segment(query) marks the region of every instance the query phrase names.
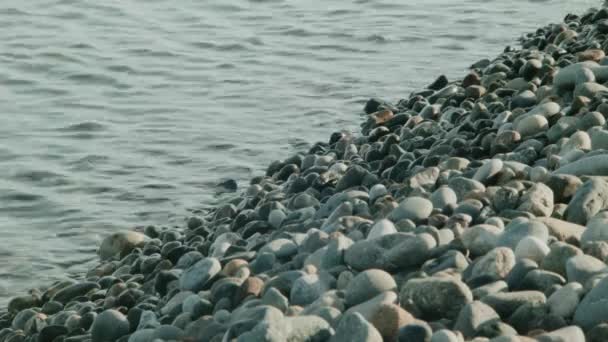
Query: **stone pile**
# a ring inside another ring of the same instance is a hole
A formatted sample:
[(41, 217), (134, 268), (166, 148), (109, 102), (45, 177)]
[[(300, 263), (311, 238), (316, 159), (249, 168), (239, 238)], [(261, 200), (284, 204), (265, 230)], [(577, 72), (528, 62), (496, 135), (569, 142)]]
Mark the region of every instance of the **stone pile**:
[(45, 342), (246, 341), (413, 342), (608, 341), (608, 85), (608, 8), (604, 7), (578, 15), (567, 14), (563, 23), (546, 26), (521, 38), (521, 49), (507, 48), (497, 59), (477, 61), (463, 79), (451, 82), (443, 75), (425, 89), (393, 104), (375, 98), (367, 102), (360, 134), (337, 132), (308, 151), (271, 164), (263, 176), (255, 177), (239, 197), (201, 216), (189, 218), (183, 228), (148, 227), (142, 230), (117, 233), (105, 239), (98, 252), (102, 262), (79, 280), (62, 281), (13, 299), (0, 317), (0, 342), (35, 341)]

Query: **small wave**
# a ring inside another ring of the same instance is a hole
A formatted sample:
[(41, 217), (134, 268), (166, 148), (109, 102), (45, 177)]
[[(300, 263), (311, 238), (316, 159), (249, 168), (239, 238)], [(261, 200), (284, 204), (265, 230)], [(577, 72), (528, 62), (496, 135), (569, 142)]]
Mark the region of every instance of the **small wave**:
[(389, 43), (390, 41), (389, 39), (381, 35), (377, 34), (373, 34), (364, 38), (365, 41), (377, 43)]
[(42, 200), (44, 197), (40, 195), (36, 194), (22, 192), (18, 192), (14, 191), (13, 192), (9, 192), (4, 194), (0, 197), (1, 199), (9, 201), (28, 202), (33, 202)]
[(68, 48), (77, 49), (95, 49), (95, 47), (94, 46), (87, 43), (76, 43), (68, 46)]
[(291, 28), (282, 32), (283, 34), (288, 36), (303, 37), (311, 37), (317, 35), (313, 32), (302, 28)]
[(156, 190), (171, 189), (176, 189), (175, 185), (167, 184), (154, 183), (150, 183), (137, 187), (140, 189), (152, 189)]
[(59, 131), (66, 132), (95, 132), (107, 130), (106, 129), (105, 125), (102, 124), (97, 122), (81, 122), (83, 123), (72, 124), (67, 126), (63, 128), (60, 128)]
[(75, 73), (77, 74), (72, 74), (66, 77), (69, 80), (74, 81), (80, 84), (91, 85), (89, 84), (96, 85), (103, 85), (117, 87), (122, 87), (126, 86), (129, 87), (129, 85), (124, 85), (120, 83), (113, 77), (101, 74), (87, 73)]
[(80, 65), (84, 65), (86, 63), (79, 59), (71, 56), (69, 56), (63, 53), (55, 52), (43, 52), (37, 55), (37, 57), (39, 57), (51, 59), (55, 61), (75, 63)]
[(70, 184), (67, 178), (63, 175), (55, 173), (50, 171), (32, 170), (19, 172), (13, 176), (15, 180), (37, 183), (40, 185), (55, 186), (65, 185)]

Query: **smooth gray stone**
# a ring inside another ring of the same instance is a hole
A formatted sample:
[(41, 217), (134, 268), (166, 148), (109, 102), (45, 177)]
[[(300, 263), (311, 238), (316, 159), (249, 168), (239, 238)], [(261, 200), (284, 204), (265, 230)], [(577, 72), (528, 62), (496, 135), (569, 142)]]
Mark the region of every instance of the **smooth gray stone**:
[(608, 155), (594, 155), (596, 156), (585, 157), (578, 160), (570, 163), (561, 167), (554, 171), (555, 174), (566, 174), (578, 176), (608, 176)]
[(454, 319), (465, 305), (473, 301), (473, 296), (470, 290), (466, 284), (456, 279), (433, 277), (429, 278), (411, 279), (402, 287), (400, 294), (400, 303), (406, 310), (413, 305), (413, 312), (419, 311), (426, 318), (433, 320), (444, 318)]
[(491, 294), (481, 299), (481, 301), (491, 307), (503, 318), (508, 318), (520, 305), (527, 303), (546, 303), (546, 297), (542, 292), (536, 291), (516, 291), (514, 292), (503, 292)]
[(355, 312), (345, 314), (341, 319), (334, 336), (330, 340), (330, 342), (381, 342), (383, 341), (382, 337), (375, 327), (366, 320), (361, 314)]
[(523, 218), (518, 218), (511, 221), (505, 228), (504, 232), (498, 239), (497, 246), (501, 246), (508, 247), (514, 250), (522, 239), (528, 236), (533, 236), (544, 242), (547, 242), (549, 236), (548, 229), (545, 224), (537, 220), (530, 220)]
[(117, 340), (121, 337), (129, 333), (130, 327), (129, 322), (125, 316), (118, 311), (110, 309), (103, 312), (98, 315), (97, 316), (91, 327), (91, 336), (92, 342), (113, 342)]
[(608, 273), (608, 268), (606, 264), (600, 260), (588, 255), (580, 255), (574, 256), (567, 260), (566, 265), (566, 274), (569, 282), (577, 282), (584, 285), (591, 278), (596, 275), (604, 273)]
[(405, 220), (409, 219), (415, 222), (419, 222), (428, 218), (433, 210), (433, 206), (432, 202), (425, 198), (419, 197), (409, 197), (404, 200), (390, 213), (389, 217), (393, 222), (397, 222), (401, 220)]
[(345, 298), (347, 306), (353, 306), (369, 300), (386, 291), (397, 291), (397, 284), (391, 275), (383, 270), (375, 269), (370, 269), (357, 274), (349, 283), (345, 291)]
[(578, 189), (568, 205), (566, 212), (567, 221), (583, 225), (587, 224), (588, 220), (604, 209), (608, 206), (608, 183), (602, 179), (596, 178), (592, 178), (587, 181)]
[(569, 326), (557, 330), (539, 335), (535, 337), (538, 342), (585, 342), (586, 340), (585, 335), (583, 331), (580, 327), (576, 326)]
[(462, 308), (459, 313), (454, 324), (454, 330), (458, 330), (463, 334), (465, 338), (470, 338), (474, 337), (477, 330), (483, 323), (500, 318), (493, 308), (480, 301), (476, 301), (469, 303)]
[(221, 263), (215, 258), (206, 258), (197, 262), (181, 274), (179, 281), (181, 290), (195, 291), (194, 292), (204, 289), (207, 284), (207, 282), (217, 275), (221, 270)]

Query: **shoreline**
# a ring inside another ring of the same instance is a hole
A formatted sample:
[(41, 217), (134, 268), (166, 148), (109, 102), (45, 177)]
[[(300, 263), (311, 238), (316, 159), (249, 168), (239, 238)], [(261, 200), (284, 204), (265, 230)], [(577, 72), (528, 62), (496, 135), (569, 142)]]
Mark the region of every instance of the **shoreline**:
[(608, 296), (608, 215), (602, 212), (608, 208), (608, 129), (608, 87), (601, 85), (608, 80), (608, 9), (604, 7), (579, 16), (567, 14), (564, 25), (552, 24), (522, 38), (520, 51), (509, 47), (495, 59), (477, 61), (462, 80), (450, 81), (442, 75), (426, 88), (394, 104), (373, 98), (363, 107), (367, 117), (358, 136), (340, 131), (303, 153), (270, 164), (264, 176), (254, 177), (244, 193), (200, 217), (190, 217), (182, 229), (147, 227), (142, 231), (119, 232), (104, 239), (98, 251), (101, 262), (80, 281), (63, 281), (12, 299), (0, 312), (0, 341), (213, 341), (349, 341), (356, 337), (364, 341), (485, 341), (502, 336), (521, 336), (520, 340), (567, 341), (608, 340), (608, 311), (601, 306)]

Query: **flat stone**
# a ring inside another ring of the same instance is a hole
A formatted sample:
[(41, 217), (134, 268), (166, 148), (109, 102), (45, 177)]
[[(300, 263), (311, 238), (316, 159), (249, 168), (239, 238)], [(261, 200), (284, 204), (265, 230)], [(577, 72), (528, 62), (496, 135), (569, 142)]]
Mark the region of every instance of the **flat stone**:
[(512, 315), (518, 307), (526, 303), (546, 303), (546, 297), (542, 292), (536, 291), (516, 291), (514, 292), (503, 292), (491, 294), (481, 299), (481, 301), (494, 309), (502, 318), (506, 318)]
[(53, 296), (51, 300), (64, 304), (68, 303), (72, 299), (79, 296), (83, 296), (90, 292), (101, 288), (97, 283), (93, 282), (83, 282), (81, 283), (77, 283), (66, 287), (60, 290)]
[(530, 236), (536, 237), (541, 241), (546, 242), (549, 236), (547, 226), (539, 221), (520, 218), (512, 220), (506, 227), (504, 231), (497, 241), (497, 246), (503, 246), (515, 249), (518, 243), (524, 238)]
[(539, 217), (535, 219), (545, 224), (549, 230), (549, 234), (557, 239), (557, 240), (566, 242), (577, 245), (580, 243), (582, 236), (586, 230), (585, 226), (580, 225), (566, 221), (551, 217)]
[(297, 245), (293, 241), (289, 239), (284, 238), (280, 238), (271, 241), (259, 250), (259, 253), (270, 253), (274, 254), (278, 258), (287, 258), (295, 255), (298, 251)]
[(345, 290), (346, 305), (353, 306), (361, 303), (373, 298), (382, 293), (388, 291), (397, 291), (397, 284), (391, 275), (383, 270), (375, 269), (370, 269), (357, 274), (349, 283)]
[(374, 268), (389, 271), (410, 267), (419, 266), (431, 257), (431, 251), (436, 245), (436, 241), (430, 234), (420, 234), (416, 235), (404, 233), (397, 233), (370, 240), (358, 241), (347, 249), (344, 256), (345, 263), (351, 267), (360, 271)]
[(181, 274), (179, 281), (180, 289), (188, 291), (199, 291), (205, 288), (208, 282), (218, 274), (222, 269), (219, 261), (214, 258), (206, 258), (197, 262)]
[(574, 314), (573, 323), (581, 327), (585, 330), (588, 330), (599, 324), (608, 320), (608, 310), (606, 310), (606, 305), (608, 298), (608, 277), (603, 279), (592, 289), (584, 296), (581, 302), (578, 306)]
[(608, 175), (608, 155), (603, 154), (582, 158), (563, 166), (554, 171), (555, 174), (567, 174), (577, 176), (604, 176)]

